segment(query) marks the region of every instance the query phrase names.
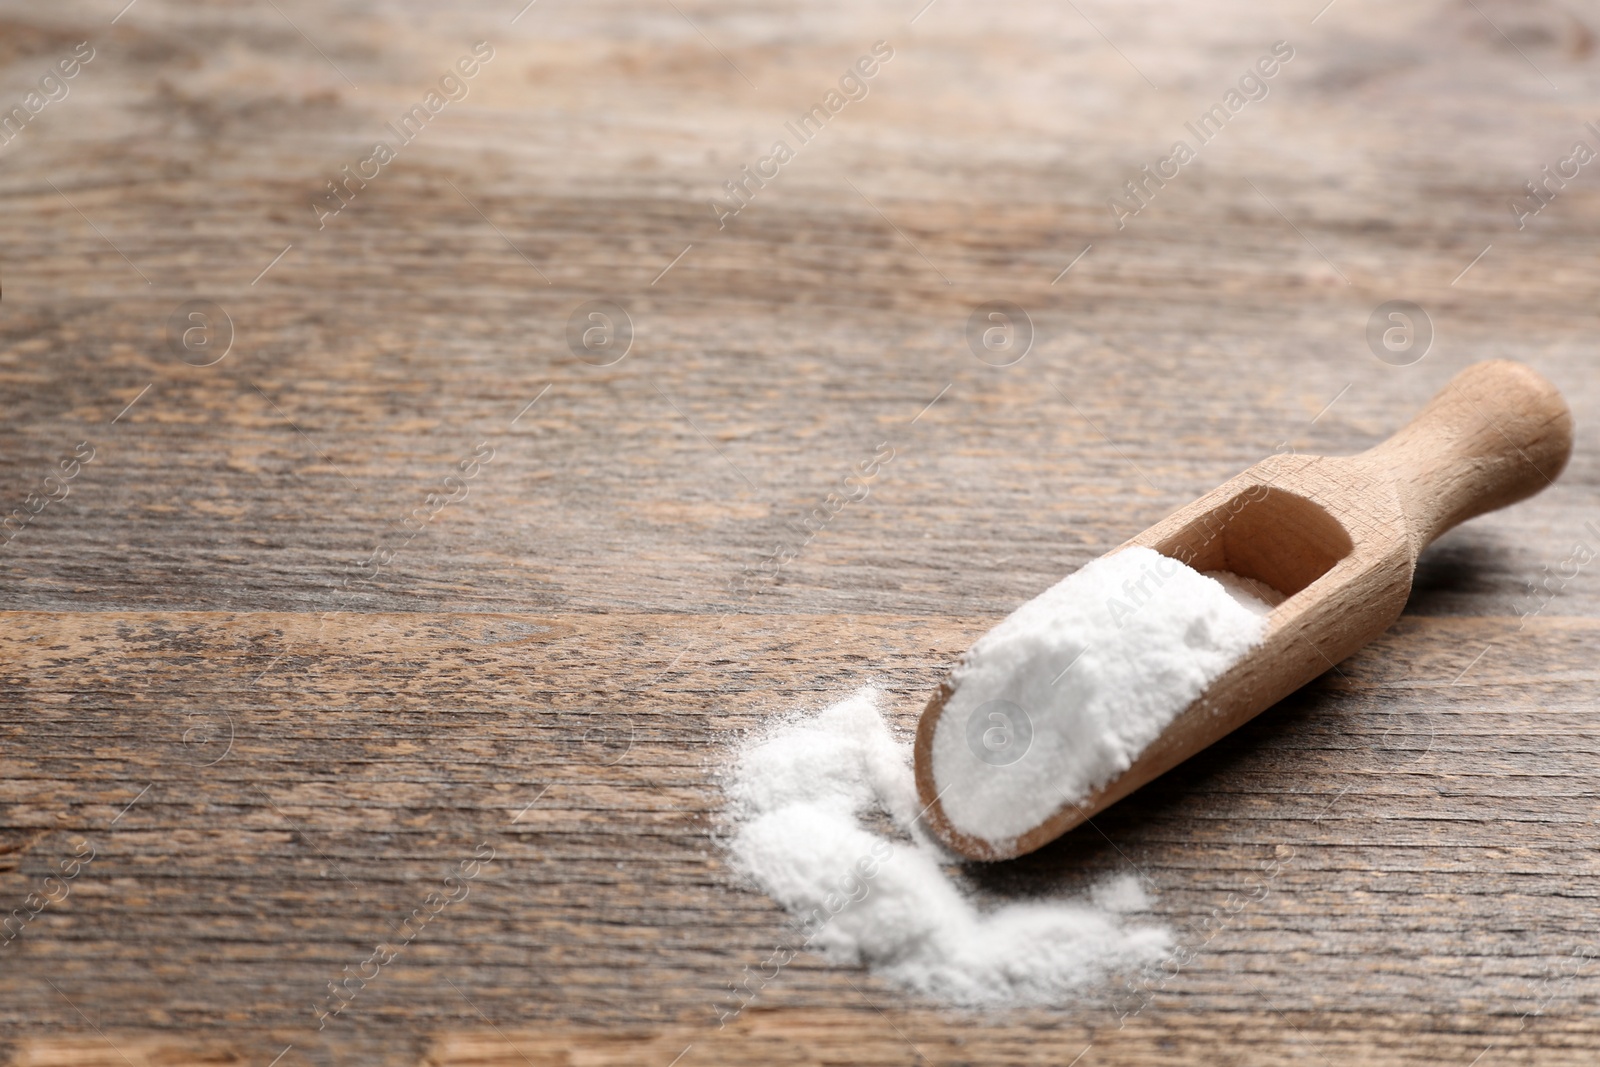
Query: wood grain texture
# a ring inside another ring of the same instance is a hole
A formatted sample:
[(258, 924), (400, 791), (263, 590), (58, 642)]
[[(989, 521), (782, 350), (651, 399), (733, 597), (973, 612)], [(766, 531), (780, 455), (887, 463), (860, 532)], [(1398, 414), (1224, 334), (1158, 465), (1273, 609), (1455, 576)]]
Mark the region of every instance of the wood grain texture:
[[(1153, 1063), (1593, 1063), (1600, 1041), (1594, 858), (1600, 587), (1573, 547), (1600, 548), (1593, 326), (1600, 203), (1587, 165), (1519, 229), (1507, 204), (1600, 120), (1594, 16), (1550, 3), (1307, 4), (1079, 5), (646, 3), (252, 4), (94, 1), (68, 7), (0, 3), (0, 108), (22, 103), (51, 65), (87, 39), (96, 55), (0, 152), (0, 515), (21, 506), (83, 441), (95, 455), (0, 553), (0, 912), (16, 908), (87, 841), (95, 856), (0, 954), (0, 1052), (13, 1063), (461, 1064), (1038, 1063)], [(1288, 442), (1302, 453), (1351, 454), (1378, 441), (1467, 363), (1503, 355), (1529, 363), (1561, 388), (1575, 412), (1577, 451), (1554, 489), (1453, 531), (1423, 555), (1405, 616), (1375, 644), (1205, 753), (1031, 858), (967, 877), (990, 899), (1076, 890), (1109, 871), (1140, 871), (1192, 958), (1174, 978), (1127, 976), (1057, 1010), (964, 1016), (803, 955), (722, 1031), (712, 1005), (787, 934), (783, 913), (730, 874), (719, 844), (717, 762), (743, 729), (877, 682), (904, 731), (957, 653), (1014, 605)], [(881, 39), (895, 57), (723, 230), (706, 204)], [(1296, 55), (1123, 229), (1106, 205), (1279, 39)], [(311, 203), (481, 39), (496, 50), (469, 87), (320, 230)], [(496, 857), (324, 1031), (311, 1013), (329, 980), (368, 957), (483, 842)], [(599, 297), (625, 305), (636, 332), (624, 361), (594, 367), (567, 348), (568, 316)], [(168, 316), (195, 298), (221, 304), (236, 330), (226, 359), (191, 367), (169, 347)], [(1035, 330), (1025, 359), (996, 368), (967, 347), (968, 316), (991, 299), (1020, 304)], [(1393, 367), (1367, 348), (1373, 309), (1397, 298), (1422, 304), (1435, 333), (1425, 359)], [(801, 522), (882, 442), (895, 450), (869, 494), (807, 533)], [(742, 583), (770, 552), (801, 547), (778, 576)], [(451, 486), (481, 442), (493, 458)]]

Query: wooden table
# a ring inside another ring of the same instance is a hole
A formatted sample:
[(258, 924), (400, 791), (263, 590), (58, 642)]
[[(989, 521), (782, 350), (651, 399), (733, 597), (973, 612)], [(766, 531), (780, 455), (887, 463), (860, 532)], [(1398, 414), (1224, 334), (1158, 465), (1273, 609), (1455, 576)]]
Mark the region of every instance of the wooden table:
[[(1531, 201), (1521, 189), (1596, 135), (1600, 17), (1546, 3), (962, 3), (487, 2), (460, 5), (86, 0), (68, 9), (10, 0), (0, 21), (0, 104), (28, 112), (1, 151), (0, 489), (30, 517), (0, 553), (0, 910), (24, 909), (0, 952), (0, 1047), (14, 1064), (1263, 1064), (1592, 1064), (1600, 1057), (1596, 726), (1600, 582), (1573, 550), (1600, 551), (1594, 310), (1599, 293), (1597, 163)], [(784, 913), (727, 868), (717, 767), (746, 730), (876, 683), (905, 730), (954, 655), (1015, 604), (1276, 448), (1346, 454), (1381, 439), (1466, 363), (1499, 355), (1526, 360), (1564, 388), (1578, 419), (1578, 451), (1561, 481), (1535, 500), (1460, 528), (1425, 555), (1406, 617), (1381, 640), (1220, 746), (1033, 858), (969, 876), (986, 899), (1076, 891), (1110, 872), (1138, 871), (1187, 951), (1179, 973), (1104, 984), (1061, 1008), (965, 1015), (803, 954), (723, 1029), (717, 1002), (789, 934)], [(1019, 305), (1034, 334), (1024, 358), (968, 346), (969, 317), (989, 300)], [(1375, 309), (1393, 299), (1420, 304), (1434, 336), (1380, 361), (1366, 338)], [(865, 499), (796, 532), (854, 466), (886, 443), (895, 451)], [(632, 347), (618, 334), (569, 345), (568, 318), (595, 299), (626, 310)], [(1254, 99), (1229, 112), (1226, 95), (1281, 40), (1294, 50)], [(373, 976), (322, 1030), (316, 1013), (345, 971)], [(845, 95), (826, 97), (879, 40), (893, 53)], [(778, 577), (739, 582), (768, 552), (803, 546)], [(1182, 137), (1199, 152), (1160, 184), (1145, 179)], [(83, 41), (94, 53), (69, 79), (39, 81)], [(1226, 120), (1203, 145), (1186, 127), (1216, 104)], [(816, 104), (809, 141), (789, 131)]]

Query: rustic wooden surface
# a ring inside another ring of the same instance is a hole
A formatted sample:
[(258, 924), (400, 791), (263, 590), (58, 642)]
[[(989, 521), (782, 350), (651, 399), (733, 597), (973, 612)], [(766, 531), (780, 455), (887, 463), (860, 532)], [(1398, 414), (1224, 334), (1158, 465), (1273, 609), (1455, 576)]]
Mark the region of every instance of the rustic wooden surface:
[[(20, 104), (49, 66), (88, 40), (96, 56), (0, 153), (0, 511), (20, 506), (82, 441), (96, 457), (0, 553), (0, 912), (20, 907), (78, 848), (95, 857), (0, 953), (0, 1055), (17, 1064), (678, 1064), (1593, 1063), (1600, 1052), (1596, 831), (1600, 590), (1590, 565), (1524, 623), (1527, 586), (1600, 539), (1594, 322), (1600, 201), (1589, 166), (1519, 231), (1506, 203), (1600, 121), (1600, 17), (1584, 6), (1469, 0), (1268, 4), (879, 2), (815, 5), (648, 0), (361, 4), (354, 2), (0, 4), (0, 107)], [(1227, 740), (1033, 858), (969, 876), (993, 898), (1073, 890), (1110, 871), (1137, 870), (1193, 959), (1167, 979), (1131, 977), (1147, 1007), (1110, 982), (1058, 1010), (960, 1014), (803, 955), (723, 1030), (714, 1005), (787, 934), (783, 913), (730, 874), (719, 846), (718, 760), (743, 729), (875, 683), (905, 730), (954, 655), (1014, 604), (1277, 448), (1351, 453), (1388, 434), (1462, 365), (1497, 355), (1526, 360), (1563, 388), (1577, 417), (1577, 453), (1554, 489), (1449, 534), (1425, 556), (1405, 618), (1380, 641)], [(881, 38), (896, 52), (853, 102), (720, 232), (706, 203)], [(1279, 39), (1296, 57), (1122, 230), (1105, 203)], [(496, 55), (422, 133), (319, 232), (310, 201), (481, 39)], [(320, 1033), (311, 1008), (485, 842), (496, 858)], [(740, 593), (734, 583), (883, 441), (896, 450), (866, 500), (846, 506), (776, 579)], [(626, 304), (637, 332), (626, 360), (598, 368), (567, 349), (568, 314), (596, 297)], [(963, 338), (973, 307), (996, 299), (1027, 309), (1037, 337), (1015, 366), (980, 363)], [(191, 298), (221, 304), (237, 335), (221, 363), (190, 367), (168, 347), (167, 317)], [(1396, 298), (1424, 305), (1437, 335), (1420, 363), (1382, 363), (1364, 340), (1374, 308)], [(482, 441), (494, 454), (414, 538), (400, 526)], [(371, 582), (343, 587), (377, 547), (395, 554)]]

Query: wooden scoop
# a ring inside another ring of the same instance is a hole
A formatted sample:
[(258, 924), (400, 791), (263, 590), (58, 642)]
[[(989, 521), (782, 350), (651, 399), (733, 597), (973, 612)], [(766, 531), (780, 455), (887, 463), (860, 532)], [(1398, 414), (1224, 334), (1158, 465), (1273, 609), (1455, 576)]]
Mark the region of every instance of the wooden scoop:
[(1143, 545), (1200, 571), (1225, 570), (1264, 583), (1287, 596), (1269, 615), (1262, 644), (1222, 674), (1117, 776), (1010, 842), (992, 843), (954, 829), (941, 807), (932, 767), (934, 729), (953, 688), (947, 678), (920, 718), (915, 747), (916, 780), (928, 827), (954, 852), (974, 860), (997, 860), (1022, 855), (1039, 848), (1229, 733), (1373, 640), (1402, 614), (1420, 552), (1444, 532), (1470, 518), (1526, 498), (1549, 485), (1567, 464), (1573, 439), (1570, 410), (1555, 387), (1532, 369), (1511, 361), (1489, 361), (1462, 370), (1405, 428), (1372, 449), (1349, 458), (1279, 454), (1261, 462), (1112, 551)]

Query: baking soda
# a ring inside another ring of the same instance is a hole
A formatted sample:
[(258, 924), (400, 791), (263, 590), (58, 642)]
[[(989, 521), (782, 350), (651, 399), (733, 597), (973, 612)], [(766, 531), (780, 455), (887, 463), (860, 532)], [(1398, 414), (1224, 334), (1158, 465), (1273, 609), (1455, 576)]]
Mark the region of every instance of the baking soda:
[(1098, 884), (1085, 899), (1037, 899), (984, 908), (947, 873), (953, 862), (921, 829), (909, 742), (896, 741), (880, 713), (878, 692), (868, 689), (813, 715), (790, 722), (739, 752), (726, 782), (734, 828), (730, 849), (735, 864), (797, 919), (794, 948), (817, 951), (838, 964), (865, 965), (889, 981), (957, 1005), (1060, 1004), (1075, 990), (1112, 970), (1152, 963), (1171, 947), (1168, 930), (1129, 918), (1150, 906), (1138, 881), (1128, 874)]
[(1124, 771), (1203, 690), (1262, 640), (1268, 612), (1283, 597), (1264, 584), (1226, 573), (1201, 574), (1178, 561), (1136, 545), (1090, 563), (1018, 609), (977, 641), (952, 672), (953, 691), (937, 723), (931, 748), (932, 771), (944, 816), (954, 829), (1004, 848), (1064, 807), (1080, 801)]

